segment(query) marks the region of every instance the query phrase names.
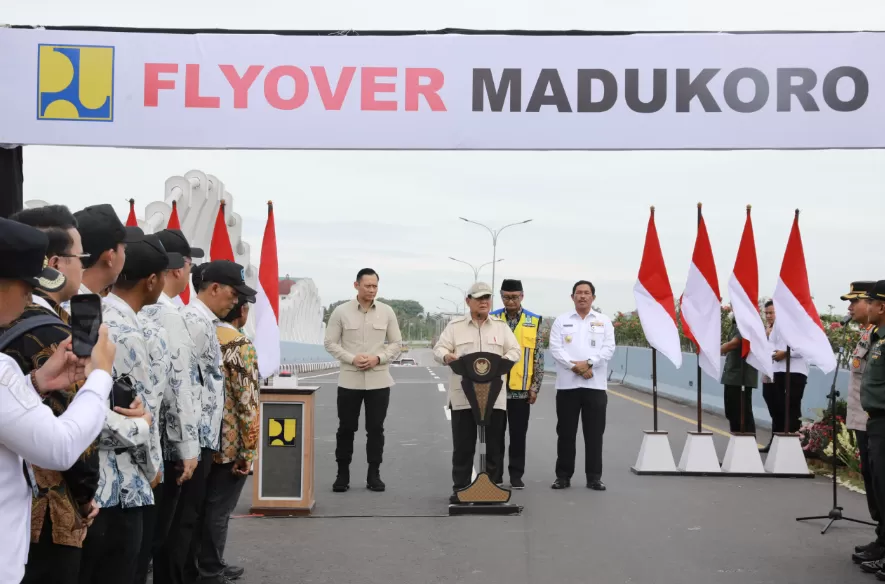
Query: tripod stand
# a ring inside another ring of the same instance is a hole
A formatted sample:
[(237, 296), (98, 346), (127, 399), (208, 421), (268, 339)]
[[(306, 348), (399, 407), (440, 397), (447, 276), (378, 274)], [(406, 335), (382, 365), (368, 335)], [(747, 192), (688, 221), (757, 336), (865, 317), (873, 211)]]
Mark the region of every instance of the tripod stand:
[(843, 349), (840, 349), (840, 355), (834, 375), (831, 390), (827, 397), (830, 399), (831, 427), (833, 448), (832, 461), (832, 474), (833, 506), (827, 515), (822, 516), (800, 517), (795, 520), (802, 521), (822, 519), (830, 519), (826, 526), (820, 533), (824, 535), (836, 520), (843, 520), (865, 525), (876, 527), (875, 523), (860, 520), (843, 516), (843, 507), (838, 505), (837, 476), (838, 441), (836, 433), (837, 429), (836, 412), (836, 399), (840, 394), (836, 389), (836, 383), (839, 370), (842, 364), (842, 357)]

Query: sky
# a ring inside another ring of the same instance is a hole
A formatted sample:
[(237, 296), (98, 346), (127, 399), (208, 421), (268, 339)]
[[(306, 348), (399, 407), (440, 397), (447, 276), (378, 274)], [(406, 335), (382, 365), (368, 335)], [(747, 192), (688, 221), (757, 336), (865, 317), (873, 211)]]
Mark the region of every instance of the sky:
[[(140, 150), (27, 146), (24, 157), (25, 198), (63, 203), (75, 210), (94, 203), (111, 203), (125, 219), (128, 198), (135, 198), (140, 216), (148, 202), (163, 199), (164, 180), (196, 169), (218, 177), (234, 197), (234, 210), (244, 218), (244, 236), (258, 261), (267, 199), (274, 199), (281, 274), (314, 279), (325, 305), (352, 295), (354, 274), (362, 267), (372, 267), (381, 275), (380, 296), (417, 300), (429, 311), (460, 308), (464, 290), (474, 281), (471, 268), (448, 259), (450, 255), (478, 266), (492, 259), (491, 235), (484, 229), (458, 220), (461, 215), (494, 228), (531, 218), (533, 222), (506, 229), (498, 239), (495, 281), (516, 277), (524, 282), (527, 309), (551, 316), (569, 310), (571, 285), (578, 279), (591, 279), (597, 288), (597, 305), (610, 314), (634, 309), (633, 293), (651, 204), (656, 206), (656, 223), (675, 296), (685, 286), (696, 230), (696, 203), (703, 202), (724, 302), (748, 204), (752, 204), (760, 273), (760, 296), (772, 295), (795, 209), (799, 209), (812, 295), (820, 312), (844, 313), (845, 303), (839, 300), (852, 280), (885, 278), (885, 264), (864, 253), (884, 223), (885, 152), (871, 151), (636, 152), (480, 152), (234, 151)], [(728, 5), (692, 0), (614, 2), (599, 0), (504, 1), (427, 3), (399, 0), (312, 3), (263, 0), (257, 10), (244, 10), (242, 1), (160, 0), (138, 5), (111, 0), (5, 2), (0, 24), (257, 29), (433, 29), (437, 28), (666, 31), (803, 30), (885, 30), (885, 5), (877, 0), (836, 3), (820, 0), (747, 1)], [(480, 272), (481, 280), (491, 281), (491, 265)]]

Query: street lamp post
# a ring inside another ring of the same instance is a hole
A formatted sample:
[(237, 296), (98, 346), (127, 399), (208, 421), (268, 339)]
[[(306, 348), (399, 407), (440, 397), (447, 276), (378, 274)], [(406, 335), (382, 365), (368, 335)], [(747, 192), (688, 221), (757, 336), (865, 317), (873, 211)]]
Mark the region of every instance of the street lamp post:
[(456, 302), (449, 299), (441, 296), (440, 298), (444, 300), (453, 304), (455, 314), (463, 314), (463, 310), (459, 313), (458, 305), (459, 306)]
[(462, 302), (466, 307), (466, 303), (467, 291), (457, 286), (453, 285), (449, 283), (444, 283), (444, 285), (445, 285), (460, 291), (462, 295), (461, 298), (463, 299)]
[[(496, 256), (496, 247), (499, 234), (505, 229), (512, 226), (525, 224), (530, 222), (533, 220), (529, 219), (519, 222), (508, 224), (495, 231), (486, 225), (463, 217), (459, 217), (460, 220), (478, 225), (487, 229), (492, 237), (493, 249), (492, 270), (492, 280), (491, 284), (493, 292), (495, 288), (495, 264), (497, 263)], [(491, 301), (491, 308), (494, 308), (494, 303), (495, 297), (493, 293)]]
[[(486, 266), (494, 264), (498, 262), (504, 261), (504, 259), (499, 259), (492, 262), (488, 262), (481, 264), (478, 268), (474, 266), (470, 263), (450, 256), (449, 259), (469, 266), (473, 270), (475, 277), (475, 282), (478, 281), (478, 274), (481, 269)], [(493, 268), (493, 276), (494, 274), (494, 266)]]

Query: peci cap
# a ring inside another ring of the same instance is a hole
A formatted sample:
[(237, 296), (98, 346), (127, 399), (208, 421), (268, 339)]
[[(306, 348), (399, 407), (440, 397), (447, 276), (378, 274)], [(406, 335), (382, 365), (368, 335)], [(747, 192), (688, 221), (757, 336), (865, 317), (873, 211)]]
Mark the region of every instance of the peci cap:
[(203, 282), (212, 282), (232, 286), (239, 296), (255, 296), (258, 292), (245, 284), (245, 270), (240, 264), (227, 260), (215, 260), (206, 264), (200, 271), (200, 277)]
[(875, 283), (874, 281), (855, 281), (850, 284), (850, 291), (839, 298), (844, 301), (862, 298), (864, 297), (865, 293), (872, 289)]
[(500, 292), (523, 292), (523, 288), (521, 280), (508, 279), (504, 279), (502, 282)]
[(78, 230), (81, 236), (84, 252), (90, 254), (93, 264), (104, 251), (114, 249), (121, 243), (129, 244), (144, 240), (144, 233), (139, 227), (127, 227), (123, 225), (113, 208), (110, 204), (100, 204), (87, 207), (73, 214), (78, 224)]
[[(158, 273), (170, 268), (170, 259), (158, 237), (152, 234), (144, 236), (143, 240), (128, 244), (126, 252), (126, 261), (118, 279), (122, 281), (136, 281), (146, 278), (152, 274)], [(178, 259), (183, 263), (183, 259), (178, 254)]]
[(204, 252), (201, 248), (191, 247), (183, 232), (179, 229), (165, 229), (156, 233), (168, 253), (177, 253), (185, 257), (195, 258), (199, 259), (204, 257)]
[(483, 296), (491, 296), (493, 292), (491, 286), (484, 282), (476, 282), (467, 290), (467, 296), (475, 299), (479, 298)]
[(66, 279), (60, 272), (48, 267), (48, 262), (45, 254), (49, 243), (48, 236), (38, 229), (13, 221), (0, 218), (0, 268), (0, 279), (25, 281), (32, 286), (50, 292), (58, 291), (64, 286)]
[(871, 300), (885, 301), (885, 280), (882, 280), (875, 282), (873, 286), (860, 297)]

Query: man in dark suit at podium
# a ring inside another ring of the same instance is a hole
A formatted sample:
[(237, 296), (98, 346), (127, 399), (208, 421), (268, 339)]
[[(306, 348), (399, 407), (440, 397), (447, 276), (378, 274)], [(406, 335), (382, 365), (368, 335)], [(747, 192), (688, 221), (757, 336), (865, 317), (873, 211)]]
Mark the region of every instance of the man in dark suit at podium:
[[(446, 365), (465, 355), (482, 351), (496, 354), (515, 362), (519, 360), (521, 350), (518, 341), (505, 321), (489, 318), (492, 290), (488, 284), (478, 281), (468, 291), (466, 300), (471, 314), (453, 319), (443, 331), (434, 349), (435, 360)], [(461, 386), (461, 376), (452, 373), (448, 392), (453, 438), (453, 486), (455, 491), (467, 487), (471, 482), (477, 435), (477, 426), (467, 398)], [(503, 456), (502, 431), (506, 417), (506, 391), (501, 391), (495, 402), (491, 422), (487, 434), (487, 472), (494, 478), (500, 474)]]

